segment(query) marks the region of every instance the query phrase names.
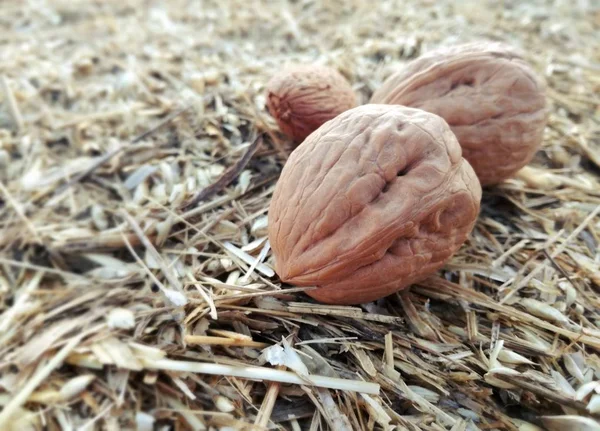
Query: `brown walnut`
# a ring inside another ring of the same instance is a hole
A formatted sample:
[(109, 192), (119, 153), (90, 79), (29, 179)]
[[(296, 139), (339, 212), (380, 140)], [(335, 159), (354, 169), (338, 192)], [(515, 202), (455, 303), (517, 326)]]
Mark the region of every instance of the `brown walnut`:
[(315, 65), (291, 67), (274, 76), (267, 84), (267, 109), (276, 120), (282, 132), (289, 136), (296, 142), (301, 142), (311, 133), (327, 121), (341, 113), (356, 106), (357, 100), (352, 88), (346, 79), (337, 71), (328, 67)]
[(473, 228), (480, 207), (481, 187), (470, 165), (461, 155), (461, 148), (446, 122), (438, 116), (421, 110), (399, 106), (368, 104), (346, 111), (322, 126), (293, 151), (284, 168), (275, 189), (269, 211), (269, 237), (275, 260), (275, 269), (282, 281), (299, 286), (319, 286), (307, 293), (321, 302), (336, 304), (357, 304), (379, 299), (423, 279), (441, 267), (461, 246)]
[(372, 96), (370, 103), (395, 104), (418, 108), (442, 116), (450, 126), (462, 148), (463, 155), (473, 167), (482, 185), (496, 184), (514, 175), (517, 171), (530, 162), (542, 143), (548, 113), (546, 107), (545, 84), (515, 49), (500, 43), (476, 42), (448, 48), (443, 48), (432, 51), (407, 64), (403, 69), (390, 76)]

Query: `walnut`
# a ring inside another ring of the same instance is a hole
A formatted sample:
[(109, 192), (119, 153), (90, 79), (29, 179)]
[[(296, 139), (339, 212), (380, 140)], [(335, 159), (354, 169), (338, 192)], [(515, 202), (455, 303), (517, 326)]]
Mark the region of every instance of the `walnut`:
[(282, 132), (289, 136), (296, 142), (300, 142), (324, 123), (341, 113), (356, 106), (357, 100), (352, 88), (346, 79), (338, 71), (324, 66), (313, 65), (309, 66), (296, 66), (289, 68), (274, 76), (267, 84), (267, 107), (270, 113), (276, 120)]
[(464, 156), (473, 167), (482, 185), (496, 184), (512, 176), (521, 168), (529, 163), (541, 145), (548, 114), (545, 97), (545, 84), (515, 49), (500, 43), (477, 42), (432, 51), (409, 63), (401, 70), (389, 77), (371, 98), (370, 103), (396, 104), (418, 108), (439, 115), (445, 119), (458, 139)]
[(445, 121), (438, 116), (421, 110), (399, 106), (368, 104), (346, 111), (323, 125), (292, 152), (277, 183), (269, 210), (269, 237), (275, 260), (275, 269), (282, 281), (299, 286), (319, 286), (307, 293), (321, 302), (339, 304), (358, 304), (384, 297), (426, 277), (441, 267), (461, 246), (474, 226), (480, 207), (481, 187), (471, 166), (462, 158), (459, 144)]

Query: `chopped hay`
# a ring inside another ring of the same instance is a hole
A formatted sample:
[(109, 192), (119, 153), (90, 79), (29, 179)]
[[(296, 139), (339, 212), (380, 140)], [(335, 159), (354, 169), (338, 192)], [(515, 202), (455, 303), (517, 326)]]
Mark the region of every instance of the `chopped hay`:
[[(183, 429), (529, 430), (600, 429), (600, 189), (597, 182), (600, 165), (600, 9), (592, 1), (468, 2), (266, 1), (50, 1), (2, 1), (0, 16), (0, 430)], [(406, 291), (365, 306), (333, 307), (314, 303), (300, 288), (283, 288), (274, 276), (266, 233), (268, 201), (291, 146), (264, 110), (264, 85), (286, 62), (318, 62), (336, 67), (349, 78), (363, 102), (397, 65), (441, 44), (465, 42), (482, 38), (507, 41), (523, 49), (536, 69), (547, 77), (552, 111), (543, 146), (534, 161), (514, 178), (485, 191), (479, 221), (469, 240), (440, 273)]]

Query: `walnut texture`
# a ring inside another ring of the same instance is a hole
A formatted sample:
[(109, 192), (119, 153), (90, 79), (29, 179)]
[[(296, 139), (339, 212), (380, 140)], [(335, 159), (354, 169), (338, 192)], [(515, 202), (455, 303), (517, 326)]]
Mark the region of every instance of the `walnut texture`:
[(347, 80), (337, 71), (328, 67), (316, 65), (304, 65), (291, 67), (274, 76), (267, 84), (267, 108), (269, 112), (276, 120), (282, 132), (289, 136), (297, 143), (301, 142), (311, 133), (327, 121), (341, 113), (356, 106), (357, 100), (352, 88)]
[(461, 148), (446, 122), (439, 116), (417, 109), (391, 105), (368, 104), (346, 111), (323, 125), (294, 150), (283, 169), (275, 190), (269, 210), (269, 237), (275, 260), (276, 271), (282, 281), (299, 286), (319, 286), (307, 293), (319, 301), (334, 304), (359, 304), (379, 299), (423, 279), (440, 268), (461, 246), (474, 226), (480, 208), (481, 186), (471, 166), (461, 155)]
[(545, 84), (515, 49), (502, 43), (486, 42), (474, 42), (453, 47), (434, 50), (410, 62), (401, 70), (390, 76), (372, 96), (370, 102), (378, 104), (396, 104), (418, 108), (442, 116), (450, 126), (461, 145), (463, 156), (470, 162), (483, 186), (496, 184), (514, 175), (517, 171), (530, 162), (541, 145), (548, 114), (545, 95)]

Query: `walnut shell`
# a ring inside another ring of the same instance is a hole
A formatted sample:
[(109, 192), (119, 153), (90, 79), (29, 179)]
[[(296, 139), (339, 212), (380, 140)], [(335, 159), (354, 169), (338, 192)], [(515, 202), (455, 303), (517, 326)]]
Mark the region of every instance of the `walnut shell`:
[(294, 285), (320, 287), (307, 293), (321, 302), (336, 304), (358, 304), (384, 297), (426, 277), (441, 267), (461, 246), (474, 226), (480, 207), (481, 187), (470, 165), (461, 155), (461, 148), (446, 122), (440, 117), (421, 110), (399, 106), (368, 104), (346, 111), (323, 125), (294, 150), (283, 168), (270, 205), (268, 233), (275, 260), (275, 269), (281, 280)]
[(418, 108), (442, 116), (450, 126), (462, 148), (463, 155), (473, 167), (482, 185), (496, 184), (512, 176), (521, 168), (529, 163), (541, 145), (548, 115), (545, 96), (545, 84), (514, 49), (501, 43), (476, 42), (432, 51), (411, 62), (398, 72), (389, 77), (372, 96), (370, 103), (396, 104)]
[(300, 142), (324, 123), (341, 113), (356, 106), (357, 100), (352, 88), (346, 79), (338, 71), (324, 66), (313, 65), (309, 66), (295, 66), (287, 69), (272, 78), (267, 85), (267, 109), (276, 120), (282, 132), (289, 136), (295, 141)]

